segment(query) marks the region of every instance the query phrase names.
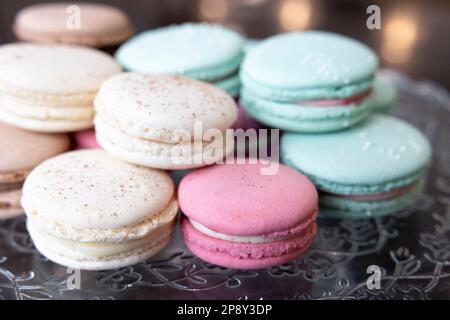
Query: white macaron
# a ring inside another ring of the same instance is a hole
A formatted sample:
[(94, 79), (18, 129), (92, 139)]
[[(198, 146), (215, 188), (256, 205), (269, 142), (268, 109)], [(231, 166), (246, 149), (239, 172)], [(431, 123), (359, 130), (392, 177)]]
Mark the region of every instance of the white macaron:
[(93, 126), (93, 119), (94, 113), (93, 100), (102, 82), (112, 75), (119, 73), (121, 69), (111, 56), (94, 49), (79, 46), (14, 43), (0, 46), (0, 120), (18, 127), (34, 131), (47, 132), (67, 132), (79, 130)]
[(105, 150), (120, 159), (135, 164), (164, 169), (182, 169), (198, 167), (214, 163), (223, 159), (225, 155), (233, 150), (232, 137), (226, 135), (226, 129), (230, 128), (237, 119), (238, 111), (236, 104), (232, 98), (222, 90), (210, 84), (178, 76), (163, 76), (135, 73), (123, 73), (112, 77), (103, 83), (95, 100), (96, 117), (95, 124), (98, 142)]
[(72, 268), (88, 270), (112, 269), (134, 264), (153, 256), (169, 243), (175, 224), (178, 205), (175, 195), (173, 181), (167, 173), (159, 170), (135, 166), (116, 159), (101, 150), (81, 150), (67, 153), (45, 161), (31, 172), (24, 183), (22, 203), (28, 218), (27, 227), (37, 249), (45, 256), (55, 262)]

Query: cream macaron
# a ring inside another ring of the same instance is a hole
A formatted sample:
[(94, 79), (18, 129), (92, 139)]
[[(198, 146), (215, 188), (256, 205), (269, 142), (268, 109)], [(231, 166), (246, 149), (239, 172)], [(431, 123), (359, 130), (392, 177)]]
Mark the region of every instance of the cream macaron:
[(169, 243), (175, 226), (178, 203), (175, 196), (174, 183), (168, 174), (159, 170), (136, 166), (118, 160), (101, 150), (83, 150), (66, 153), (45, 161), (31, 172), (24, 183), (22, 202), (27, 218), (27, 228), (37, 249), (45, 256), (56, 263), (72, 268), (88, 270), (100, 270), (117, 268), (137, 263), (154, 255)]
[(92, 126), (94, 113), (93, 100), (102, 82), (112, 75), (121, 72), (121, 68), (109, 55), (94, 49), (76, 46), (15, 43), (0, 46), (0, 120), (24, 129), (43, 132), (67, 132), (80, 130)]
[(112, 77), (103, 83), (95, 100), (96, 117), (95, 124), (97, 139), (100, 145), (108, 152), (120, 159), (134, 164), (172, 170), (200, 167), (220, 161), (233, 150), (233, 136), (227, 131), (237, 119), (238, 110), (233, 98), (222, 90), (210, 84), (179, 76), (167, 76), (136, 73), (124, 73)]
[(22, 193), (22, 185), (29, 172), (43, 161), (66, 151), (70, 149), (70, 140), (68, 134), (53, 134), (39, 133), (23, 130), (0, 122), (0, 220), (14, 217), (23, 214), (23, 210), (20, 204), (20, 200)]

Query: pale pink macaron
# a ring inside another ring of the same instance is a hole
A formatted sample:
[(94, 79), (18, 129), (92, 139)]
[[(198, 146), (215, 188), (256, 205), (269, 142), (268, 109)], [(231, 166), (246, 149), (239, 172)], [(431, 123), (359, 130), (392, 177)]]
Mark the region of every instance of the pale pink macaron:
[(258, 269), (285, 263), (301, 255), (311, 244), (316, 232), (316, 219), (318, 208), (318, 196), (315, 187), (305, 176), (290, 168), (281, 164), (271, 175), (263, 175), (269, 172), (262, 170), (267, 164), (250, 164), (247, 160), (247, 164), (224, 164), (212, 166), (191, 172), (182, 179), (178, 190), (180, 207), (184, 214), (181, 226), (187, 247), (196, 255), (205, 261), (221, 266), (242, 269)]
[(78, 150), (79, 149), (91, 149), (100, 148), (100, 146), (97, 141), (95, 134), (95, 130), (93, 129), (89, 129), (85, 130), (73, 133), (73, 136), (74, 148)]

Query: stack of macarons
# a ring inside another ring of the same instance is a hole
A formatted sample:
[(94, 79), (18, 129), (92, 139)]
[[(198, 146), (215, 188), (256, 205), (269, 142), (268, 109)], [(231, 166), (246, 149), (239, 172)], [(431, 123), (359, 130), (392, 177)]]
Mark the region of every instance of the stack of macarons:
[[(63, 44), (85, 46), (95, 48), (110, 54), (114, 53), (120, 45), (134, 35), (134, 28), (127, 14), (118, 8), (109, 5), (94, 3), (77, 3), (73, 4), (63, 3), (43, 3), (28, 6), (18, 11), (14, 21), (13, 30), (18, 40), (35, 43), (46, 44)], [(87, 129), (79, 132), (75, 131), (72, 135), (75, 148), (97, 148), (98, 144), (95, 138), (95, 130)], [(95, 64), (97, 60), (90, 60)], [(89, 127), (93, 126), (91, 121)]]
[(317, 31), (307, 31), (282, 34), (269, 38), (254, 46), (247, 54), (241, 68), (241, 102), (248, 113), (263, 123), (286, 131), (281, 140), (281, 157), (284, 162), (308, 176), (320, 191), (321, 215), (345, 218), (361, 218), (385, 215), (401, 210), (411, 204), (418, 194), (431, 158), (430, 144), (424, 135), (413, 127), (394, 117), (373, 115), (374, 111), (389, 112), (395, 101), (396, 92), (381, 75), (377, 75), (378, 59), (373, 51), (355, 40), (333, 33)]
[[(322, 215), (350, 218), (381, 216), (400, 210), (412, 202), (423, 184), (431, 156), (431, 147), (426, 138), (412, 126), (389, 115), (372, 115), (375, 104), (387, 110), (396, 96), (377, 75), (378, 61), (374, 51), (355, 40), (327, 32), (311, 31), (282, 34), (253, 45), (247, 50), (242, 35), (221, 26), (189, 23), (146, 31), (131, 39), (133, 28), (127, 16), (119, 10), (105, 5), (83, 4), (72, 6), (74, 11), (81, 9), (81, 29), (67, 27), (67, 4), (47, 4), (28, 7), (17, 15), (14, 27), (17, 37), (34, 43), (19, 43), (0, 46), (0, 122), (0, 150), (8, 155), (0, 160), (0, 218), (16, 215), (24, 210), (27, 216), (27, 227), (38, 250), (52, 261), (73, 268), (92, 270), (118, 268), (142, 261), (158, 253), (169, 243), (175, 228), (179, 207), (183, 213), (181, 227), (186, 245), (193, 253), (205, 261), (225, 267), (250, 269), (274, 266), (297, 258), (310, 247), (317, 231), (316, 217)], [(221, 163), (234, 149), (234, 136), (226, 134), (229, 128), (259, 128), (258, 122), (287, 131), (282, 138), (282, 160), (288, 165), (272, 162), (267, 166), (259, 159), (237, 159)], [(167, 170), (193, 169), (182, 178), (178, 190)], [(74, 132), (75, 149), (96, 149), (69, 151), (68, 132)], [(113, 57), (99, 50), (122, 44)], [(247, 114), (236, 106), (238, 95)]]

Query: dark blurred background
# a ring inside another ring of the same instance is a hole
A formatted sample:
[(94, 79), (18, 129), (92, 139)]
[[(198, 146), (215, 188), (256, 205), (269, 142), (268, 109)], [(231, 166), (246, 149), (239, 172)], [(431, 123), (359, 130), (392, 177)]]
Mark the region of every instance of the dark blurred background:
[[(124, 9), (130, 16), (138, 31), (174, 23), (189, 21), (204, 21), (220, 23), (235, 29), (252, 38), (263, 38), (280, 32), (296, 30), (315, 29), (327, 30), (348, 35), (366, 43), (379, 53), (382, 66), (398, 69), (417, 79), (433, 79), (450, 89), (450, 1), (440, 0), (382, 0), (378, 1), (354, 0), (145, 0), (106, 0), (104, 1), (85, 1), (111, 4)], [(20, 0), (0, 0), (0, 39), (1, 43), (14, 41), (11, 27), (16, 11), (27, 5), (44, 1)], [(376, 4), (381, 8), (381, 30), (369, 30), (366, 26), (366, 21), (370, 15), (366, 13), (367, 6)]]

